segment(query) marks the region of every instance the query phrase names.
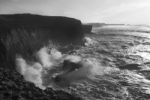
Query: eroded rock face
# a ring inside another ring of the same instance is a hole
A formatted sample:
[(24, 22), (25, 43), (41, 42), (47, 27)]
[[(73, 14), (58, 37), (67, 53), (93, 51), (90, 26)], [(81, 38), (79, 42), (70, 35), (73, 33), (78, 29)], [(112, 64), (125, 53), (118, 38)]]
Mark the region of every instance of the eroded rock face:
[[(10, 99), (37, 99), (41, 100), (43, 99), (48, 100), (52, 99), (53, 100), (60, 100), (58, 99), (67, 100), (71, 100), (70, 99), (74, 100), (78, 100), (81, 98), (75, 97), (62, 91), (53, 91), (55, 90), (49, 88), (44, 91), (40, 90), (40, 89), (33, 86), (34, 85), (24, 81), (22, 77), (16, 71), (15, 65), (14, 61), (17, 55), (18, 54), (22, 55), (24, 59), (27, 59), (31, 61), (35, 61), (34, 53), (38, 51), (43, 45), (47, 45), (49, 42), (49, 40), (63, 44), (68, 43), (76, 43), (76, 41), (78, 41), (82, 40), (83, 35), (82, 31), (81, 22), (78, 20), (72, 18), (62, 17), (52, 17), (35, 15), (25, 14), (17, 14), (15, 15), (0, 15), (0, 63), (1, 61), (0, 70), (0, 76), (1, 83), (0, 81), (0, 86), (2, 90), (0, 96), (3, 99), (9, 98)], [(54, 56), (56, 60), (57, 59), (62, 55), (57, 53), (57, 57), (56, 55), (51, 55)], [(51, 46), (50, 47), (54, 46), (54, 42), (51, 42)], [(39, 64), (35, 64), (35, 66), (39, 65), (39, 68), (41, 68)], [(38, 71), (34, 70), (36, 75)], [(10, 89), (13, 93), (13, 94), (8, 92), (10, 92)], [(56, 52), (54, 49), (52, 53)], [(15, 83), (13, 84), (11, 86), (11, 83)], [(33, 94), (38, 94), (36, 95)]]
[(44, 91), (34, 86), (34, 84), (30, 83), (25, 81), (21, 75), (15, 71), (9, 70), (2, 68), (0, 68), (0, 82), (1, 80), (0, 85), (1, 92), (0, 94), (1, 100), (83, 100), (80, 98), (63, 91), (59, 90), (54, 90), (50, 88), (48, 88), (45, 90)]
[(81, 72), (80, 69), (81, 71), (83, 67), (83, 63), (81, 57), (72, 55), (67, 55), (64, 59), (62, 63), (61, 70), (62, 68), (62, 72), (54, 77), (54, 80), (55, 84), (56, 84), (62, 87), (66, 87), (66, 86), (71, 84), (72, 83), (80, 80), (84, 80), (86, 78), (82, 78), (85, 76), (81, 75), (82, 76), (78, 75), (82, 73), (79, 72)]
[[(60, 38), (67, 39), (73, 39), (78, 38), (83, 35), (81, 32), (82, 28), (81, 23), (79, 20), (71, 18), (56, 16), (42, 16), (38, 15), (24, 14), (16, 14), (12, 15), (0, 15), (0, 23), (1, 21), (0, 28), (0, 32), (10, 32), (10, 31), (15, 29), (22, 28), (29, 31), (36, 30), (45, 30), (49, 31), (48, 36), (50, 37), (57, 38), (62, 39)], [(43, 32), (42, 34), (44, 34)]]
[(50, 44), (54, 45), (55, 42), (60, 43), (61, 45), (64, 44), (79, 43), (82, 41), (83, 35), (81, 21), (80, 21), (76, 19), (64, 17), (54, 16), (53, 17), (49, 16), (45, 16), (26, 14), (16, 14), (12, 15), (0, 15), (0, 38), (1, 36), (0, 42), (0, 46), (4, 49), (1, 49), (0, 54), (1, 58), (5, 61), (6, 61), (10, 64), (13, 65), (14, 59), (16, 55), (16, 54), (20, 54), (24, 56), (22, 57), (33, 60), (35, 59), (32, 57), (36, 51), (37, 51), (42, 47), (47, 44), (50, 40), (53, 41), (55, 41)]

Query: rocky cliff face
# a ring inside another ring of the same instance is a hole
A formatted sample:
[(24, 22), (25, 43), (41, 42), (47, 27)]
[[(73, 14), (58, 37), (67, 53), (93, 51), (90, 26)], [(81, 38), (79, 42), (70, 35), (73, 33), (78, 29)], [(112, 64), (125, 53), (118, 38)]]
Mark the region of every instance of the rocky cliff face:
[(16, 54), (20, 54), (25, 56), (26, 57), (32, 56), (34, 52), (41, 48), (42, 46), (47, 44), (49, 40), (59, 43), (64, 44), (72, 43), (76, 43), (82, 40), (84, 34), (83, 33), (81, 21), (71, 18), (56, 16), (45, 16), (26, 14), (16, 14), (12, 15), (0, 15), (0, 37), (1, 37), (0, 41), (0, 45), (2, 48), (0, 52), (1, 57), (0, 58), (2, 60), (7, 61), (12, 64), (14, 57)]
[[(0, 63), (1, 61), (0, 68), (0, 89), (2, 90), (0, 94), (0, 98), (14, 100), (12, 99), (19, 100), (17, 99), (41, 100), (44, 98), (47, 100), (53, 99), (54, 100), (70, 100), (70, 99), (74, 100), (78, 100), (81, 99), (70, 94), (66, 93), (62, 91), (55, 91), (51, 89), (50, 89), (43, 91), (33, 86), (30, 86), (30, 83), (24, 81), (21, 77), (16, 71), (15, 66), (15, 57), (19, 54), (23, 56), (23, 58), (25, 58), (29, 60), (34, 60), (33, 54), (45, 45), (49, 44), (50, 40), (53, 47), (56, 43), (60, 45), (71, 44), (79, 43), (82, 39), (84, 34), (83, 35), (82, 25), (80, 21), (76, 19), (64, 17), (54, 16), (53, 17), (36, 15), (26, 14), (16, 14), (14, 15), (0, 15)], [(37, 94), (40, 98), (35, 95), (33, 93)], [(9, 93), (13, 90), (13, 94)]]
[(50, 39), (51, 36), (52, 37), (64, 39), (74, 39), (78, 38), (83, 35), (81, 31), (82, 29), (81, 22), (79, 20), (71, 18), (64, 17), (58, 16), (42, 16), (38, 15), (24, 14), (16, 14), (14, 15), (0, 15), (0, 33), (1, 31), (4, 35), (5, 32), (9, 32), (15, 29), (24, 29), (30, 31), (37, 30), (46, 30), (51, 31), (48, 34)]
[[(21, 75), (16, 71), (15, 60), (16, 56), (20, 55), (25, 59), (31, 61), (35, 61), (36, 59), (35, 57), (34, 59), (35, 52), (39, 51), (43, 46), (50, 44), (50, 48), (54, 48), (59, 47), (60, 51), (65, 52), (66, 52), (66, 48), (70, 53), (73, 49), (75, 45), (76, 44), (82, 44), (84, 33), (90, 33), (92, 28), (93, 27), (89, 26), (82, 25), (81, 21), (76, 19), (64, 17), (56, 16), (45, 16), (26, 14), (16, 14), (12, 15), (0, 15), (0, 63), (1, 61), (0, 68), (0, 89), (2, 90), (0, 94), (0, 98), (14, 100), (13, 99), (17, 100), (21, 99), (38, 100), (52, 100), (50, 99), (57, 100), (61, 100), (59, 99), (66, 100), (80, 100), (81, 98), (76, 97), (63, 91), (53, 91), (55, 90), (49, 88), (44, 91), (43, 91), (29, 83), (24, 80), (23, 79)], [(9, 92), (13, 92), (13, 94), (11, 93)], [(68, 47), (69, 44), (69, 49)]]

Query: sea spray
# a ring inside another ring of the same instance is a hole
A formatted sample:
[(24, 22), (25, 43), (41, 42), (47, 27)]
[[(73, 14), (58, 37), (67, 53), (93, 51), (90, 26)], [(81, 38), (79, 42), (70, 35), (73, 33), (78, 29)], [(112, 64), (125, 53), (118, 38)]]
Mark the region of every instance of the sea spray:
[(67, 55), (64, 59), (64, 60), (68, 60), (72, 62), (77, 63), (81, 61), (83, 59), (79, 56), (73, 55)]
[(36, 54), (36, 57), (38, 61), (42, 64), (43, 67), (45, 67), (49, 68), (53, 66), (53, 62), (49, 61), (51, 60), (51, 56), (48, 52), (48, 49), (45, 47), (41, 48)]
[(36, 54), (35, 52), (36, 61), (32, 61), (32, 63), (30, 63), (26, 60), (20, 56), (16, 56), (16, 63), (17, 69), (21, 75), (23, 75), (25, 80), (33, 83), (38, 87), (42, 89), (44, 89), (47, 87), (54, 87), (52, 88), (59, 87), (66, 87), (72, 84), (77, 83), (82, 81), (91, 80), (95, 79), (95, 76), (98, 75), (103, 75), (108, 72), (109, 69), (110, 71), (110, 68), (102, 66), (97, 60), (96, 58), (83, 58), (79, 56), (75, 55), (70, 55), (60, 54), (62, 53), (55, 49), (52, 49), (50, 50), (46, 47), (42, 47)]
[(35, 85), (36, 86), (42, 89), (46, 89), (45, 88), (42, 84), (42, 77), (41, 79), (42, 75), (42, 65), (40, 63), (36, 62), (31, 64), (27, 63), (27, 61), (26, 61), (20, 56), (16, 58), (16, 61), (17, 69), (20, 73), (20, 74), (24, 76), (24, 78), (26, 81), (34, 83)]
[[(20, 74), (24, 76), (24, 78), (26, 81), (34, 83), (36, 86), (42, 89), (43, 89), (47, 88), (43, 85), (44, 83), (43, 79), (44, 80), (46, 80), (42, 78), (44, 78), (44, 75), (48, 75), (50, 74), (52, 77), (52, 75), (53, 74), (48, 73), (50, 69), (55, 69), (54, 65), (55, 67), (59, 62), (60, 61), (61, 61), (62, 54), (55, 49), (52, 49), (50, 53), (49, 50), (47, 47), (44, 47), (42, 48), (37, 52), (35, 56), (37, 61), (30, 61), (30, 62), (26, 60), (21, 56), (20, 55), (18, 56), (17, 54), (16, 59), (16, 63), (17, 69)], [(47, 81), (51, 79), (49, 78), (48, 78)]]

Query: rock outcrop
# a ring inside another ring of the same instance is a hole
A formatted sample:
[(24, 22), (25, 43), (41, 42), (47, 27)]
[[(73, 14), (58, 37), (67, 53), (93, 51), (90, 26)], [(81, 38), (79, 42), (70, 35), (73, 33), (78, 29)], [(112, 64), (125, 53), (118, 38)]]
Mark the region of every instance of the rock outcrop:
[[(25, 82), (20, 74), (16, 72), (15, 63), (16, 56), (22, 55), (24, 59), (30, 60), (34, 60), (34, 53), (39, 50), (39, 49), (45, 45), (49, 44), (49, 41), (52, 41), (52, 45), (54, 45), (53, 43), (58, 42), (56, 43), (66, 44), (71, 43), (69, 44), (76, 43), (82, 41), (83, 35), (84, 35), (82, 31), (82, 25), (80, 21), (76, 19), (64, 17), (54, 16), (53, 17), (27, 14), (17, 14), (13, 15), (0, 15), (0, 60), (1, 64), (0, 65), (0, 89), (2, 90), (0, 96), (3, 99), (8, 99), (17, 100), (21, 99), (36, 100), (71, 100), (79, 100), (82, 98), (76, 97), (63, 91), (56, 91), (50, 88), (43, 91), (36, 87), (32, 84)], [(10, 91), (11, 89), (11, 93), (9, 93)]]
[(51, 41), (63, 44), (66, 44), (71, 43), (69, 44), (76, 43), (80, 43), (82, 40), (84, 33), (83, 35), (83, 31), (81, 21), (76, 19), (72, 18), (57, 16), (45, 16), (26, 14), (15, 14), (13, 15), (0, 15), (0, 47), (2, 48), (0, 51), (0, 63), (3, 59), (3, 62), (6, 61), (12, 66), (15, 58), (16, 54), (20, 54), (24, 56), (24, 57), (28, 57), (32, 56), (35, 52), (45, 45), (51, 40)]
[[(24, 14), (15, 14), (13, 15), (0, 15), (0, 33), (1, 31), (3, 35), (6, 32), (10, 32), (15, 29), (24, 29), (29, 31), (38, 30), (45, 30), (49, 31), (48, 35), (49, 37), (58, 38), (60, 39), (60, 36), (63, 39), (71, 40), (74, 39), (81, 37), (83, 34), (81, 30), (82, 30), (81, 21), (80, 21), (76, 19), (70, 18), (59, 16), (42, 16), (38, 15)], [(44, 36), (44, 33), (43, 34)]]

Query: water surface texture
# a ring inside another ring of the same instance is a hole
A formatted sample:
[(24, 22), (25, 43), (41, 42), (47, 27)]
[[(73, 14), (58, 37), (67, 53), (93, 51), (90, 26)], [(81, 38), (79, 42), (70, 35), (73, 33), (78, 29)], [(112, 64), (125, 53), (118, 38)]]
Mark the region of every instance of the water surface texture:
[[(26, 80), (33, 83), (38, 87), (42, 89), (45, 89), (50, 87), (57, 90), (62, 90), (69, 93), (76, 95), (86, 100), (150, 100), (150, 34), (149, 32), (150, 28), (146, 26), (116, 25), (105, 25), (101, 27), (94, 27), (91, 34), (85, 34), (85, 43), (81, 46), (74, 47), (74, 49), (70, 49), (69, 51), (65, 52), (61, 49), (66, 47), (48, 49), (45, 47), (41, 48), (36, 54), (37, 59), (38, 59), (36, 63), (32, 64), (27, 63), (21, 58), (17, 58), (19, 63), (17, 63), (20, 69), (20, 73), (23, 75)], [(69, 45), (67, 48), (71, 47)], [(23, 66), (28, 66), (27, 68)], [(35, 73), (33, 74), (33, 70)]]

